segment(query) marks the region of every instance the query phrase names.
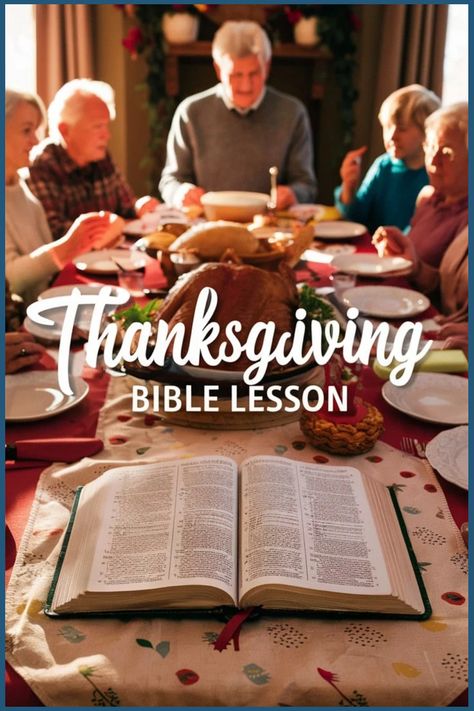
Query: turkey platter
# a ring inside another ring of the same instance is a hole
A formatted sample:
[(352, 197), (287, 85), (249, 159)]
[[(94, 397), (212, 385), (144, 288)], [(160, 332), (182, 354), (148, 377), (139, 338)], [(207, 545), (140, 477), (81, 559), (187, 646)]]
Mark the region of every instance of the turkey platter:
[[(179, 279), (162, 304), (156, 315), (156, 322), (163, 320), (167, 322), (169, 331), (177, 324), (183, 323), (185, 328), (184, 345), (186, 351), (189, 346), (196, 303), (203, 288), (210, 287), (216, 291), (218, 300), (212, 320), (220, 326), (219, 334), (210, 346), (209, 351), (213, 358), (218, 358), (219, 350), (226, 339), (225, 332), (229, 322), (239, 321), (242, 327), (236, 335), (240, 343), (245, 344), (253, 326), (258, 322), (267, 323), (272, 320), (275, 324), (275, 332), (273, 342), (276, 344), (283, 333), (292, 332), (295, 320), (294, 314), (298, 304), (298, 294), (291, 270), (283, 263), (278, 272), (270, 272), (253, 266), (227, 263), (207, 263)], [(243, 371), (251, 364), (245, 353), (239, 359), (221, 366), (233, 371)], [(200, 362), (200, 367), (206, 367), (206, 363)]]

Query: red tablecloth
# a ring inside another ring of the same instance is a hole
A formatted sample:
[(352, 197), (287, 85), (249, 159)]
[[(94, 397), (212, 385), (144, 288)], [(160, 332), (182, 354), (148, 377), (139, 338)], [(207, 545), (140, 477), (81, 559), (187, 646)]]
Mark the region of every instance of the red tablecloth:
[[(90, 392), (88, 398), (65, 415), (42, 422), (8, 425), (6, 429), (7, 441), (14, 441), (20, 438), (66, 436), (94, 436), (100, 410), (105, 398), (108, 376), (89, 380)], [(6, 471), (6, 561), (8, 570), (13, 565), (15, 554), (27, 521), (41, 469), (17, 469)], [(386, 404), (381, 395), (381, 381), (370, 368), (364, 368), (362, 377), (364, 398), (377, 406), (384, 415), (385, 431), (382, 440), (398, 448), (402, 436), (408, 432), (422, 441), (428, 441), (444, 428), (411, 418), (396, 411)], [(42, 706), (42, 704), (20, 676), (7, 663), (6, 678), (6, 705), (11, 706)], [(454, 519), (458, 525), (467, 520), (467, 493), (439, 478)], [(71, 264), (57, 278), (56, 285), (75, 283), (88, 283), (92, 280), (85, 275), (80, 275)], [(146, 271), (145, 286), (158, 288), (164, 286), (164, 279), (158, 263), (151, 263)], [(332, 270), (329, 265), (311, 265), (320, 272), (323, 285)], [(467, 691), (450, 705), (457, 706), (467, 706)], [(359, 243), (360, 252), (370, 250), (370, 241), (365, 236)], [(105, 283), (117, 283), (113, 276), (93, 280)]]

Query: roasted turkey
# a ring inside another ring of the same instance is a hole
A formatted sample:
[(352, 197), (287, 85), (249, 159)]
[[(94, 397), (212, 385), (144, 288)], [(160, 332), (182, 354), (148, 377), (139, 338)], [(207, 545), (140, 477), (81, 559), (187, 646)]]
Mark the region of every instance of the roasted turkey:
[[(295, 319), (294, 314), (298, 304), (298, 297), (295, 282), (290, 268), (283, 262), (278, 272), (271, 272), (252, 266), (227, 263), (209, 263), (202, 266), (179, 279), (166, 298), (157, 314), (157, 319), (168, 321), (170, 330), (176, 323), (184, 323), (186, 330), (185, 347), (187, 351), (193, 320), (195, 305), (201, 290), (205, 287), (211, 287), (216, 290), (218, 297), (218, 305), (211, 320), (221, 325), (221, 331), (209, 350), (213, 356), (217, 357), (220, 345), (225, 339), (225, 328), (230, 321), (237, 320), (242, 323), (242, 330), (238, 335), (239, 342), (244, 344), (253, 325), (257, 322), (274, 322), (276, 327), (273, 347), (284, 332), (293, 331)], [(244, 353), (239, 360), (233, 363), (224, 362), (219, 368), (229, 370), (245, 370), (251, 363)], [(272, 361), (273, 368), (280, 367)], [(200, 366), (207, 367), (203, 361)]]

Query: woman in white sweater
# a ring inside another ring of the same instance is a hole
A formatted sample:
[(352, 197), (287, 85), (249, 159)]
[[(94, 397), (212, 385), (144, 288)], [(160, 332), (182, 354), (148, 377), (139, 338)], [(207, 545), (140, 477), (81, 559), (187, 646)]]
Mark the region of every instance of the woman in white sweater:
[(109, 213), (89, 213), (78, 218), (63, 238), (53, 242), (43, 208), (18, 173), (20, 169), (29, 165), (29, 153), (38, 140), (36, 135), (45, 122), (45, 108), (38, 96), (6, 89), (5, 101), (6, 107), (5, 126), (6, 225), (5, 248), (6, 276), (13, 293), (19, 294), (27, 304), (35, 300), (36, 296), (47, 287), (52, 277), (66, 264), (79, 254), (89, 251), (94, 247), (102, 247), (115, 240), (123, 222)]

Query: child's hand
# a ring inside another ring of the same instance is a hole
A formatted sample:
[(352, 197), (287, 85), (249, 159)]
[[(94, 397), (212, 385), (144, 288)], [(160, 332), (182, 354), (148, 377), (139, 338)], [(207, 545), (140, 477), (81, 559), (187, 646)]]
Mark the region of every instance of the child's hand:
[(367, 146), (362, 146), (362, 147), (348, 152), (343, 160), (340, 170), (340, 174), (342, 181), (341, 201), (346, 204), (352, 202), (353, 199), (361, 178), (361, 157), (367, 151)]

